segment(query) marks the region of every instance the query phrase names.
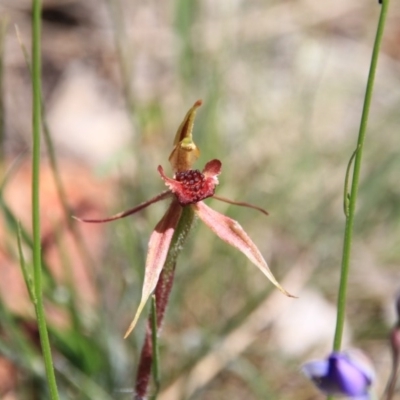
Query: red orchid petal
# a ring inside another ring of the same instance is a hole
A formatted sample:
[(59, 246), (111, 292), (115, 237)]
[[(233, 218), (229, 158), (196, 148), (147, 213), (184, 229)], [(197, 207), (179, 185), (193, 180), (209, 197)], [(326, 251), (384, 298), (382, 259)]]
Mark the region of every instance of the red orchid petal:
[(149, 240), (147, 257), (145, 269), (145, 274), (141, 300), (134, 318), (127, 331), (124, 337), (125, 338), (132, 332), (145, 305), (149, 297), (156, 287), (159, 277), (164, 265), (169, 249), (172, 238), (182, 212), (182, 207), (174, 200), (163, 217), (156, 226)]
[(169, 178), (166, 176), (164, 171), (161, 165), (159, 165), (157, 169), (161, 177), (172, 192), (174, 193), (178, 192), (182, 190), (182, 183), (177, 181), (174, 179)]
[(81, 222), (92, 223), (101, 223), (108, 222), (123, 218), (127, 216), (131, 215), (147, 207), (152, 204), (162, 200), (170, 196), (172, 191), (168, 190), (163, 192), (151, 199), (144, 202), (133, 208), (123, 212), (121, 212), (113, 216), (101, 219), (82, 219), (75, 216), (71, 217)]
[(205, 176), (206, 177), (214, 177), (218, 176), (221, 172), (222, 164), (220, 160), (216, 159), (209, 161), (205, 166), (202, 172)]
[(228, 203), (234, 205), (250, 208), (259, 211), (264, 214), (268, 216), (269, 214), (266, 210), (260, 207), (253, 205), (249, 203), (243, 202), (239, 202), (228, 199), (220, 196), (214, 195), (212, 197), (220, 201)]
[(193, 205), (192, 206), (199, 217), (212, 231), (224, 241), (241, 251), (244, 254), (259, 268), (276, 287), (286, 295), (290, 297), (295, 297), (286, 291), (278, 282), (273, 275), (263, 257), (257, 247), (250, 238), (237, 221), (215, 211), (202, 202), (200, 202)]

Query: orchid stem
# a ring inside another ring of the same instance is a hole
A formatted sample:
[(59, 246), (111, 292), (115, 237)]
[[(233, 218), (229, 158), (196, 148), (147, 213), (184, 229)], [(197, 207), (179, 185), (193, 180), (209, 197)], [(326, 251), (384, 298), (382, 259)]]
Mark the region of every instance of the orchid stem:
[[(159, 370), (158, 337), (160, 332), (169, 297), (173, 284), (175, 268), (177, 259), (190, 232), (195, 220), (195, 214), (191, 206), (183, 207), (181, 216), (174, 234), (164, 266), (155, 290), (155, 312), (152, 312), (147, 323), (146, 335), (139, 362), (135, 388), (135, 400), (145, 400), (152, 369), (156, 387), (154, 400), (157, 396), (159, 387)], [(152, 302), (152, 310), (153, 308), (153, 300)], [(153, 338), (157, 336), (156, 340)]]
[(58, 400), (58, 394), (47, 328), (46, 324), (44, 307), (43, 303), (42, 282), (41, 245), (40, 208), (40, 150), (41, 128), (41, 0), (33, 0), (32, 5), (32, 61), (33, 109), (33, 117), (32, 122), (33, 134), (32, 179), (32, 216), (34, 280), (35, 307), (41, 344), (50, 396), (52, 400)]
[(344, 327), (349, 270), (354, 221), (362, 156), (365, 137), (373, 90), (375, 76), (376, 72), (379, 53), (389, 4), (389, 0), (383, 0), (372, 55), (366, 90), (356, 149), (349, 162), (350, 165), (354, 156), (354, 167), (350, 194), (347, 202), (346, 198), (349, 194), (345, 193), (345, 211), (346, 219), (341, 268), (341, 273), (337, 307), (338, 308), (335, 334), (333, 347), (334, 351), (340, 351), (341, 347)]
[(158, 336), (157, 317), (156, 302), (156, 298), (154, 294), (151, 299), (151, 309), (152, 331), (152, 337), (153, 359), (153, 363), (152, 367), (153, 373), (153, 377), (155, 385), (155, 392), (151, 399), (156, 400), (159, 391), (160, 385), (159, 362), (159, 357)]

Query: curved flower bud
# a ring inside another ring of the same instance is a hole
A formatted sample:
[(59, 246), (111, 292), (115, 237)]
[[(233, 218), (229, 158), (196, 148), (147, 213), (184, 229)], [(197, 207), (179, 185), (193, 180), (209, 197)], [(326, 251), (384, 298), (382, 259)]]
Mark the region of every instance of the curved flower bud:
[(307, 363), (302, 367), (304, 374), (323, 392), (329, 395), (336, 395), (347, 396), (354, 400), (366, 400), (372, 398), (369, 391), (375, 377), (374, 371), (371, 363), (365, 355), (360, 351), (355, 349), (347, 352), (334, 352), (325, 360), (318, 360)]

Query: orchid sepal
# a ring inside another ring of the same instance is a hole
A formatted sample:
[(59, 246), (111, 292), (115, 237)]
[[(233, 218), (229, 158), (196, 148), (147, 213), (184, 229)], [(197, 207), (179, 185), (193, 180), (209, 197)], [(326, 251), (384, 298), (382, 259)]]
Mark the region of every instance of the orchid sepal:
[(197, 100), (192, 107), (187, 113), (183, 121), (178, 129), (173, 142), (174, 147), (169, 157), (169, 160), (174, 171), (175, 172), (190, 170), (200, 154), (200, 152), (193, 140), (192, 134), (196, 112), (197, 108), (201, 106), (202, 102), (201, 100)]
[(133, 330), (146, 303), (156, 286), (161, 272), (164, 266), (170, 248), (170, 244), (182, 213), (182, 208), (176, 200), (173, 200), (164, 216), (163, 217), (156, 226), (150, 237), (148, 245), (148, 250), (145, 269), (145, 275), (143, 284), (141, 300), (134, 318), (124, 336), (125, 339)]
[(165, 199), (171, 196), (172, 194), (170, 190), (165, 190), (156, 196), (128, 210), (121, 212), (109, 217), (98, 219), (85, 219), (79, 218), (73, 215), (72, 218), (80, 222), (91, 223), (102, 223), (114, 221), (136, 213), (142, 210), (155, 203)]
[(234, 205), (248, 208), (256, 210), (262, 213), (267, 216), (269, 215), (268, 211), (260, 207), (254, 205), (250, 203), (244, 202), (240, 202), (231, 200), (227, 198), (213, 194), (213, 199), (215, 199), (219, 201)]
[(200, 219), (220, 238), (227, 243), (241, 251), (252, 263), (256, 265), (267, 278), (283, 293), (289, 297), (296, 297), (288, 292), (281, 286), (272, 273), (263, 257), (257, 247), (238, 222), (212, 209), (202, 202), (200, 202), (193, 205), (192, 206)]

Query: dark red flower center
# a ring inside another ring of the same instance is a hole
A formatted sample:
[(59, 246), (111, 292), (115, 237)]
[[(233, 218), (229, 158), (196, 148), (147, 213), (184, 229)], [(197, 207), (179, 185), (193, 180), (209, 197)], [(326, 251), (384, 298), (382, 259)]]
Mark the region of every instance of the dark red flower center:
[(175, 176), (175, 180), (181, 183), (181, 188), (175, 192), (176, 197), (177, 195), (178, 200), (181, 205), (186, 205), (195, 203), (200, 201), (206, 198), (213, 196), (215, 191), (215, 184), (212, 179), (205, 177), (205, 175), (198, 170), (188, 170), (186, 171), (177, 172)]

